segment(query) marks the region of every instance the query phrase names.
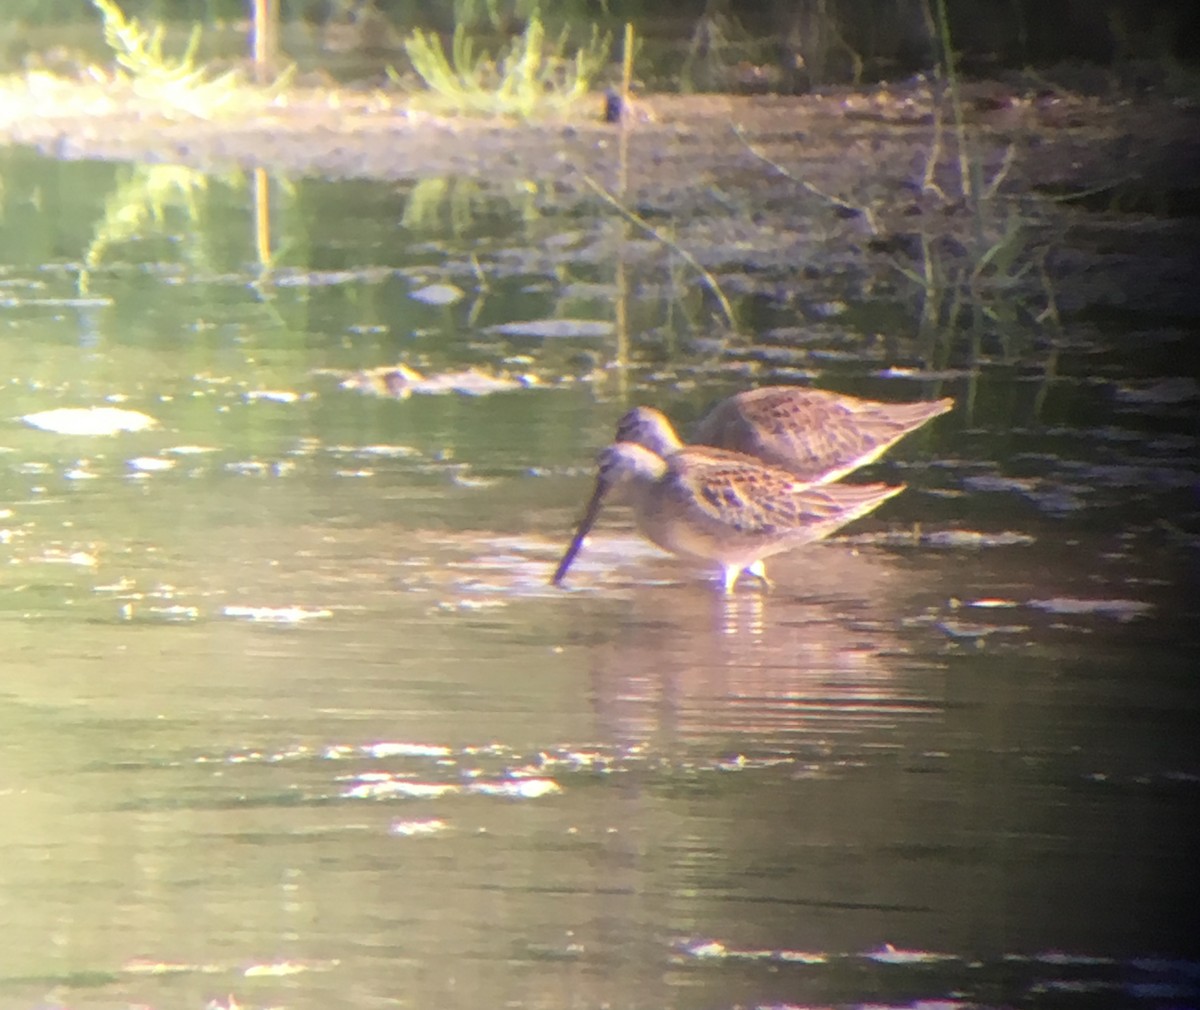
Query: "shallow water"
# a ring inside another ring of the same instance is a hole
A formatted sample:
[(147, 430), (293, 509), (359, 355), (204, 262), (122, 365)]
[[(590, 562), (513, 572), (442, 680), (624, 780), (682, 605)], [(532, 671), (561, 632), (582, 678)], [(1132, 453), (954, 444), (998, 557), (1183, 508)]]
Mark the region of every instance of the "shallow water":
[[(622, 370), (605, 336), (525, 338), (488, 328), (518, 320), (611, 321), (612, 284), (590, 238), (555, 244), (579, 225), (474, 194), (418, 203), (413, 188), (307, 182), (275, 190), (276, 267), (256, 267), (248, 184), (193, 178), (195, 207), (168, 200), (163, 218), (119, 235), (103, 201), (137, 186), (129, 170), (8, 155), (0, 250), (0, 363), (6, 408), (0, 436), (0, 773), (6, 830), (0, 839), (1, 1007), (305, 1007), (1182, 1006), (1200, 1002), (1194, 811), (1200, 792), (1196, 634), (1197, 388), (1169, 381), (1172, 351), (1196, 336), (1155, 322), (1131, 353), (1126, 332), (1079, 328), (1053, 372), (1006, 361), (902, 377), (884, 368), (915, 365), (916, 341), (860, 352), (853, 326), (813, 331), (821, 386), (890, 399), (954, 395), (960, 406), (899, 446), (868, 474), (910, 489), (840, 537), (775, 560), (775, 591), (719, 595), (707, 575), (640, 542), (619, 510), (607, 514), (561, 591), (546, 584), (590, 487), (590, 457), (628, 404), (652, 401), (685, 420), (733, 388), (798, 376), (782, 366), (753, 374), (680, 323), (699, 303), (666, 267), (630, 302), (635, 336)], [(474, 368), (513, 387), (487, 395), (380, 396), (341, 385), (362, 371), (403, 362), (434, 375)], [(96, 405), (145, 413), (156, 427), (110, 435), (54, 434), (18, 420), (36, 412)], [(463, 296), (445, 305), (410, 297), (434, 283)], [(763, 333), (788, 323), (784, 308), (760, 305)], [(77, 280), (89, 247), (95, 256), (85, 293)]]

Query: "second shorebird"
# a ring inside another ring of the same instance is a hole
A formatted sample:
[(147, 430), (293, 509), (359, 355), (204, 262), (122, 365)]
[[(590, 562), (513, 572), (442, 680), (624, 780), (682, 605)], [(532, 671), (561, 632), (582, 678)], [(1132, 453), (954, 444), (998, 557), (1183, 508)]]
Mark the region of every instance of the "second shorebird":
[(811, 486), (786, 471), (741, 454), (700, 446), (681, 447), (664, 457), (639, 444), (619, 441), (599, 452), (596, 487), (576, 532), (553, 575), (553, 584), (561, 584), (607, 498), (632, 506), (640, 532), (662, 549), (679, 556), (720, 565), (725, 593), (732, 590), (743, 571), (751, 573), (768, 585), (764, 559), (821, 538), (864, 515), (903, 489), (880, 484)]
[[(827, 484), (876, 459), (907, 434), (953, 407), (953, 399), (896, 403), (873, 401), (806, 387), (768, 386), (739, 393), (719, 403), (694, 429), (694, 443), (742, 453), (789, 471), (802, 481), (813, 484)], [(637, 442), (664, 458), (679, 450), (683, 444), (666, 417), (654, 408), (638, 407), (628, 412), (618, 424), (616, 442)]]

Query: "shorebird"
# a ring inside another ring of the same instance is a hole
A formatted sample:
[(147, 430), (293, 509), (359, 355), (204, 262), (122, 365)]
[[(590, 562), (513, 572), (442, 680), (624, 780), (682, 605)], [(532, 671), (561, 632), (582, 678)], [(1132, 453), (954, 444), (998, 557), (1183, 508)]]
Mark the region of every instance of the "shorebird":
[(769, 586), (764, 559), (824, 537), (869, 512), (904, 488), (882, 484), (810, 486), (786, 471), (747, 456), (710, 447), (684, 446), (664, 457), (637, 443), (617, 442), (599, 452), (596, 487), (576, 531), (553, 576), (552, 583), (560, 585), (594, 523), (606, 498), (632, 506), (640, 533), (662, 549), (685, 558), (719, 564), (725, 593), (732, 590), (743, 571), (752, 574)]
[[(950, 410), (955, 402), (951, 398), (903, 403), (884, 403), (805, 387), (769, 386), (739, 393), (723, 401), (699, 422), (694, 433), (694, 444), (717, 447), (744, 454), (784, 469), (809, 484), (830, 484), (855, 469), (874, 461), (896, 442), (932, 418)], [(618, 424), (616, 440), (639, 443), (664, 458), (679, 450), (683, 444), (666, 417), (654, 408), (638, 407), (628, 412)]]

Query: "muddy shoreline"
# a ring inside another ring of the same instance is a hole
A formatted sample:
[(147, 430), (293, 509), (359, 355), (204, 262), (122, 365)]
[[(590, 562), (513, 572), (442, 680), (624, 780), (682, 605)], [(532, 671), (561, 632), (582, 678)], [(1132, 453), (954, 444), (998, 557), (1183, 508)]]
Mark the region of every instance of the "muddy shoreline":
[[(967, 273), (1019, 223), (1023, 255), (1041, 259), (1042, 279), (1023, 269), (1000, 279), (1030, 299), (1051, 279), (1058, 311), (1073, 313), (1109, 306), (1178, 321), (1200, 318), (1200, 292), (1192, 281), (1200, 171), (1200, 106), (1161, 98), (1105, 100), (1066, 93), (1023, 93), (986, 81), (966, 87), (968, 157), (960, 161), (949, 105), (921, 84), (796, 97), (652, 96), (639, 99), (623, 127), (602, 122), (600, 95), (572, 120), (535, 124), (450, 118), (410, 109), (384, 92), (297, 90), (213, 117), (165, 116), (156, 107), (69, 82), (46, 83), (0, 115), (0, 143), (28, 146), (54, 158), (181, 164), (203, 170), (262, 167), (288, 176), (395, 181), (454, 175), (496, 187), (533, 184), (547, 209), (601, 203), (592, 185), (617, 190), (619, 149), (627, 144), (624, 203), (644, 216), (670, 220), (677, 240), (710, 269), (732, 266), (763, 281), (766, 290), (800, 274), (815, 298), (848, 297), (896, 283), (896, 272), (926, 266), (931, 247)], [(978, 198), (963, 194), (963, 166), (968, 166)]]

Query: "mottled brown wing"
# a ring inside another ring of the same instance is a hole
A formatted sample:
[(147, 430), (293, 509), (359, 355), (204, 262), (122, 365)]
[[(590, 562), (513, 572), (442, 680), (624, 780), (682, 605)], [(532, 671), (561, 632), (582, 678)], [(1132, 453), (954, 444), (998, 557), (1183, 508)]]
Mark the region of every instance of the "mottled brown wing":
[(801, 477), (816, 476), (838, 463), (864, 454), (872, 448), (868, 436), (855, 428), (853, 416), (830, 395), (819, 391), (786, 387), (767, 387), (738, 395), (721, 403), (697, 426), (696, 441), (753, 456), (773, 464), (785, 466)]
[(887, 426), (894, 431), (908, 431), (913, 430), (931, 419), (951, 410), (955, 402), (953, 398), (948, 397), (930, 401), (894, 402), (880, 402), (865, 400), (848, 400), (847, 405), (850, 410), (868, 422)]
[(842, 484), (838, 483), (805, 488), (798, 495), (804, 502), (802, 507), (813, 517), (812, 522), (820, 525), (831, 524), (836, 527), (847, 523), (872, 511), (885, 501), (904, 490), (904, 485), (891, 486), (883, 484)]
[(742, 533), (771, 536), (816, 526), (839, 525), (868, 511), (899, 490), (880, 485), (839, 485), (823, 488), (808, 487), (790, 473), (739, 454), (716, 449), (686, 448), (672, 456), (663, 491), (677, 509), (692, 508), (723, 526)]
[(697, 427), (695, 441), (754, 456), (774, 465), (785, 467), (801, 479), (816, 479), (874, 457), (922, 423), (952, 407), (953, 400), (896, 404), (880, 403), (802, 387), (765, 387), (736, 395), (718, 405)]

